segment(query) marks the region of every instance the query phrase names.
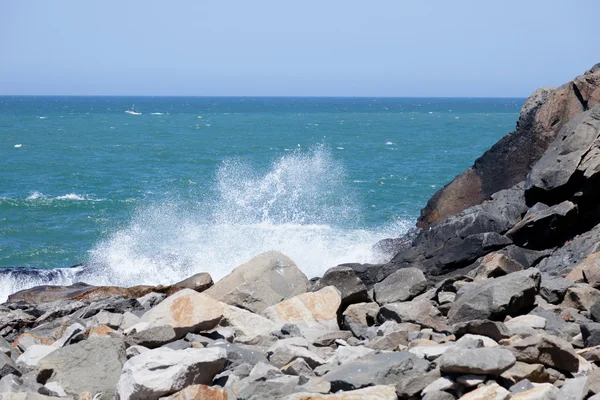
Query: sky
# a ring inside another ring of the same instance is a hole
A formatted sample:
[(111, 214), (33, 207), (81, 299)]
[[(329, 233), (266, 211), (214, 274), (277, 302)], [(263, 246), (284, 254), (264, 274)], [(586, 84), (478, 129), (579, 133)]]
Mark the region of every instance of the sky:
[(0, 0), (0, 95), (175, 95), (198, 96), (378, 96), (413, 97), (525, 97), (538, 87), (561, 85), (600, 62), (600, 44), (597, 19), (600, 14), (600, 0), (411, 0), (376, 0), (372, 1), (336, 0), (270, 1), (264, 0), (178, 1), (122, 0), (83, 1), (79, 0)]

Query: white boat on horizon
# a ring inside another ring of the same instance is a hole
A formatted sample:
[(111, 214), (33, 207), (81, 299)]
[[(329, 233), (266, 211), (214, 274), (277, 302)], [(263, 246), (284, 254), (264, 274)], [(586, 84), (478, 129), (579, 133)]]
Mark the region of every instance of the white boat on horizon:
[(130, 110), (126, 110), (125, 113), (132, 115), (140, 115), (143, 113), (135, 111), (135, 105), (132, 105), (132, 108)]

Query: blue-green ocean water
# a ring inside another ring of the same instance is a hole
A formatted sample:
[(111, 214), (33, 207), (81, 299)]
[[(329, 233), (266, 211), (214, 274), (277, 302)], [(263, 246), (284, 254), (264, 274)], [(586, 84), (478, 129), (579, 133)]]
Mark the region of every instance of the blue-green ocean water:
[[(52, 282), (67, 283), (74, 279), (110, 284), (169, 283), (200, 271), (209, 271), (216, 280), (247, 259), (265, 250), (280, 250), (288, 255), (311, 277), (341, 262), (378, 261), (370, 246), (382, 238), (399, 235), (412, 225), (429, 196), (468, 166), (502, 136), (513, 129), (524, 99), (330, 98), (0, 97), (0, 267), (60, 268), (79, 263), (89, 264), (79, 277), (64, 273)], [(5, 274), (0, 282), (0, 298), (19, 288), (36, 285), (51, 277), (33, 278)], [(134, 105), (139, 115), (124, 113)]]

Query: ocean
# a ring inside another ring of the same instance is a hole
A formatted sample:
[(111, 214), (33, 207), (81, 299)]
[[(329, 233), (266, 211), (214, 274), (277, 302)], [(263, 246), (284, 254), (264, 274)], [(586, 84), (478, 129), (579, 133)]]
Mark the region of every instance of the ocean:
[[(290, 257), (310, 277), (321, 275), (327, 268), (346, 262), (385, 262), (371, 247), (380, 239), (399, 236), (414, 225), (420, 210), (433, 193), (473, 163), (489, 147), (514, 128), (524, 98), (280, 98), (226, 97), (30, 97), (2, 96), (0, 102), (0, 301), (16, 290), (42, 284), (69, 284), (80, 280), (93, 284), (125, 285), (173, 283), (201, 271), (209, 272), (215, 280), (261, 252), (278, 249)], [(85, 266), (65, 268), (81, 263)]]

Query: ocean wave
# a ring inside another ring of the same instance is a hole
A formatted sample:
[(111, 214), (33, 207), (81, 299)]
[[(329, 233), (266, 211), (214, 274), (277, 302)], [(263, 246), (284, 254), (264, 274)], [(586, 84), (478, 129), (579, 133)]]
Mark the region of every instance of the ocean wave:
[[(27, 196), (25, 200), (31, 201), (38, 200), (51, 201), (56, 200), (79, 201), (103, 201), (106, 199), (97, 199), (89, 196), (76, 194), (77, 193), (70, 193), (62, 195), (51, 197), (53, 196), (48, 196), (38, 191), (33, 191)], [(7, 200), (10, 198), (2, 198)]]
[[(200, 197), (195, 205), (173, 199), (166, 199), (161, 203), (139, 207), (128, 224), (115, 230), (91, 249), (86, 260), (87, 268), (70, 277), (66, 275), (54, 278), (52, 282), (73, 283), (75, 278), (90, 284), (130, 286), (141, 284), (170, 284), (199, 272), (208, 272), (217, 281), (237, 266), (265, 251), (278, 250), (289, 256), (309, 278), (322, 275), (328, 268), (347, 262), (385, 262), (384, 256), (372, 248), (381, 239), (400, 236), (409, 226), (408, 221), (397, 221), (376, 229), (361, 229), (362, 212), (349, 185), (343, 164), (333, 158), (332, 151), (322, 146), (307, 150), (297, 149), (274, 160), (265, 171), (240, 160), (232, 159), (224, 161), (215, 173), (213, 195)], [(41, 284), (43, 280), (37, 278), (10, 284), (5, 292)]]

